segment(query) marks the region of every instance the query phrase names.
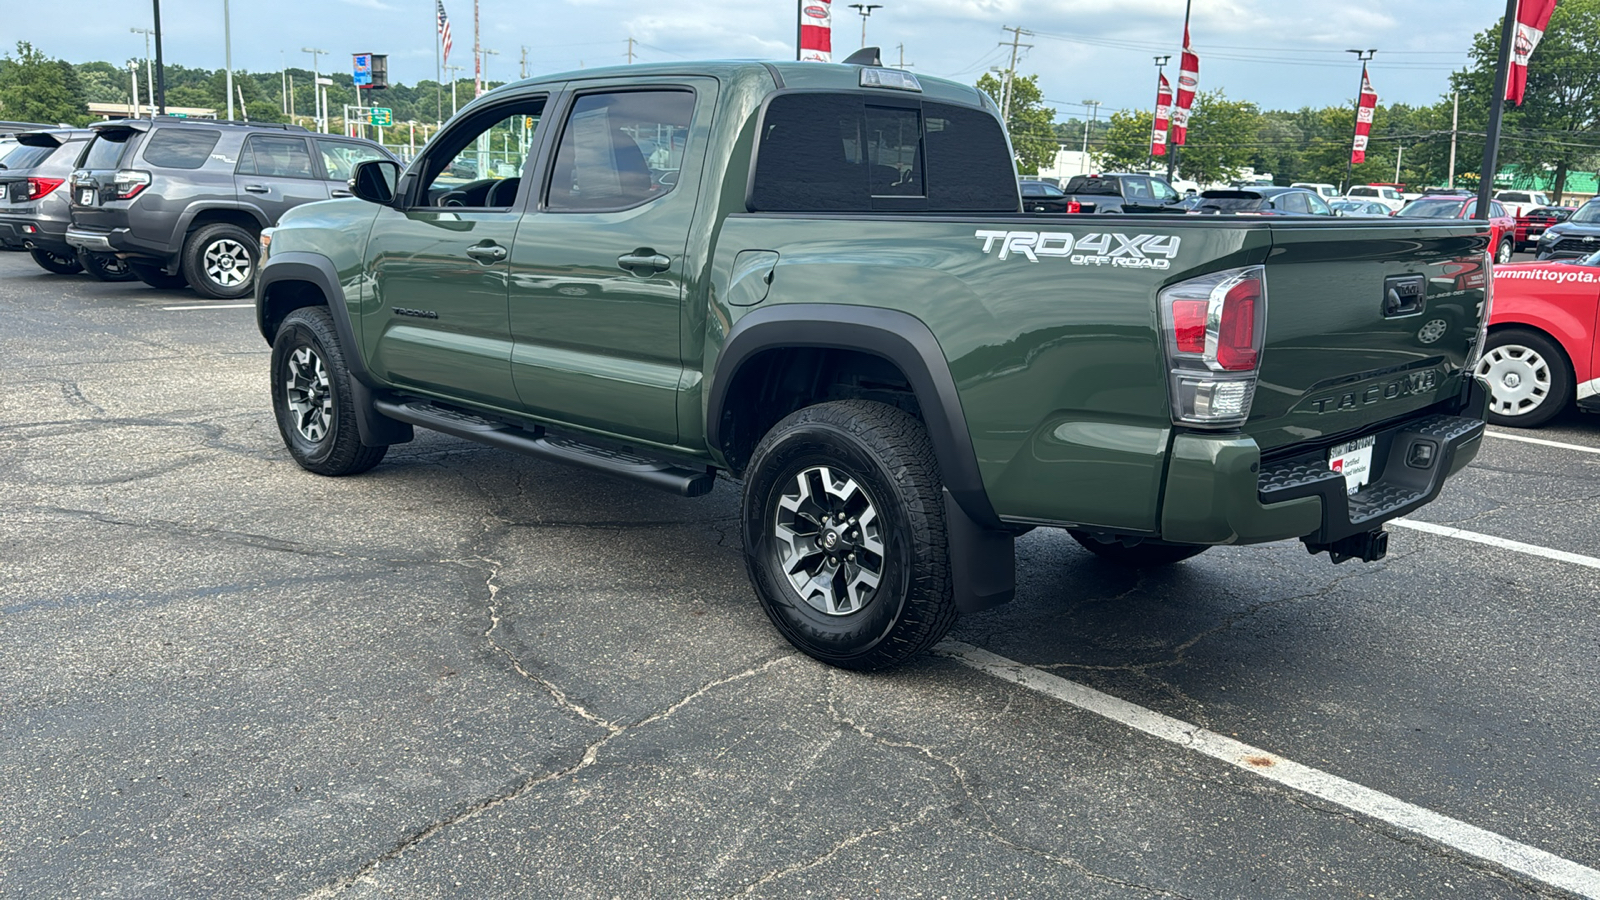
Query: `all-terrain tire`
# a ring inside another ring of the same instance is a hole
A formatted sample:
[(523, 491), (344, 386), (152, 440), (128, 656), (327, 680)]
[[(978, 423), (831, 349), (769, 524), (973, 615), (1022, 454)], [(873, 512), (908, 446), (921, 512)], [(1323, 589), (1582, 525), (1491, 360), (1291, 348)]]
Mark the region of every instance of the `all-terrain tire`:
[(886, 668), (926, 649), (943, 637), (956, 620), (939, 467), (923, 423), (904, 411), (882, 403), (848, 399), (803, 408), (778, 422), (760, 441), (746, 470), (742, 509), (743, 538), (748, 574), (763, 608), (779, 631), (797, 648), (824, 663), (857, 671)]
[(314, 306), (294, 310), (286, 317), (276, 333), (271, 354), (271, 394), (275, 417), (282, 437), (293, 458), (303, 468), (320, 475), (337, 476), (359, 474), (376, 466), (387, 452), (387, 445), (369, 446), (361, 442), (355, 417), (350, 375), (331, 315), (326, 307)]

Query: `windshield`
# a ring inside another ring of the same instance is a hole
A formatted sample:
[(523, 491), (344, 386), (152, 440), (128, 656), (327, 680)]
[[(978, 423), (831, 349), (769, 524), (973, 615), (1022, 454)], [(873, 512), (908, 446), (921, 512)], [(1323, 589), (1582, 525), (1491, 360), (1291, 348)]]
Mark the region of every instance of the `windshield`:
[(1398, 215), (1406, 217), (1413, 217), (1451, 219), (1459, 217), (1463, 204), (1461, 200), (1423, 199), (1409, 203), (1400, 210)]
[(1569, 217), (1568, 221), (1575, 223), (1600, 223), (1600, 201), (1591, 200)]

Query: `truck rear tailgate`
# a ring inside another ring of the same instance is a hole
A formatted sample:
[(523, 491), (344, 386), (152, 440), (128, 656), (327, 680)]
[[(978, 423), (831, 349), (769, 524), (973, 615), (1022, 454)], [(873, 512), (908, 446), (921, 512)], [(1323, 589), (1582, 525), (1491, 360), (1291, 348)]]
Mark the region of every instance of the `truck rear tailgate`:
[(1348, 220), (1335, 223), (1272, 223), (1272, 249), (1266, 262), (1267, 322), (1257, 390), (1245, 431), (1256, 440), (1266, 457), (1293, 443), (1299, 453), (1309, 445), (1357, 437), (1378, 425), (1461, 395), (1462, 370), (1477, 338), (1490, 284), (1487, 256), (1487, 223), (1419, 228), (1384, 222), (1357, 228)]

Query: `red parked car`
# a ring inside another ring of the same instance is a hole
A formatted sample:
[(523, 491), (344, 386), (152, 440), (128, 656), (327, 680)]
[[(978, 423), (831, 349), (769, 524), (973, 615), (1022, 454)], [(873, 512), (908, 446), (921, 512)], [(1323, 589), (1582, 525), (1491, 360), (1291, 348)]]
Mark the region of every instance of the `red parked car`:
[(1491, 393), (1488, 417), (1495, 424), (1522, 427), (1539, 426), (1574, 403), (1586, 411), (1600, 412), (1600, 356), (1597, 352), (1597, 312), (1600, 308), (1600, 251), (1587, 257), (1495, 266), (1493, 303), (1486, 351), (1476, 371), (1489, 382)]
[(1565, 220), (1575, 211), (1577, 207), (1554, 206), (1531, 209), (1524, 215), (1516, 217), (1515, 240), (1516, 250), (1521, 251), (1537, 244), (1539, 238), (1549, 226)]
[[(1397, 212), (1395, 216), (1439, 219), (1469, 219), (1474, 217), (1477, 204), (1476, 197), (1464, 193), (1429, 195), (1409, 202)], [(1498, 264), (1510, 263), (1515, 247), (1515, 233), (1516, 221), (1498, 201), (1490, 201), (1491, 246), (1494, 250), (1494, 261)]]

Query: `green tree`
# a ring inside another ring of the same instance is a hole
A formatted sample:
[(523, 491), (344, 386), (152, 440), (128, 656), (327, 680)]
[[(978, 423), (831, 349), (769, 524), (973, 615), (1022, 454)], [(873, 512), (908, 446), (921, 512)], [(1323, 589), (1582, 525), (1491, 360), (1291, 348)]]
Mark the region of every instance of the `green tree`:
[[(1006, 123), (1017, 160), (1018, 171), (1023, 174), (1036, 174), (1041, 166), (1053, 163), (1058, 146), (1054, 127), (1055, 109), (1042, 106), (1042, 94), (1037, 83), (1037, 75), (1013, 77), (1011, 87), (1010, 114)], [(977, 88), (995, 98), (997, 104), (1001, 103), (1002, 81), (986, 73), (978, 81)]]
[(1111, 114), (1092, 157), (1099, 169), (1106, 171), (1120, 171), (1143, 170), (1151, 165), (1150, 151), (1153, 128), (1153, 112), (1120, 110)]
[(51, 60), (25, 40), (16, 44), (16, 56), (7, 55), (0, 63), (0, 118), (14, 121), (82, 125), (88, 123), (88, 113), (82, 85), (75, 68), (64, 60)]
[(1252, 145), (1260, 113), (1255, 104), (1243, 101), (1230, 101), (1220, 90), (1199, 93), (1196, 97), (1190, 120), (1186, 145), (1179, 149), (1178, 170), (1182, 177), (1203, 184), (1226, 181), (1235, 177), (1241, 169), (1249, 165), (1252, 157)]

